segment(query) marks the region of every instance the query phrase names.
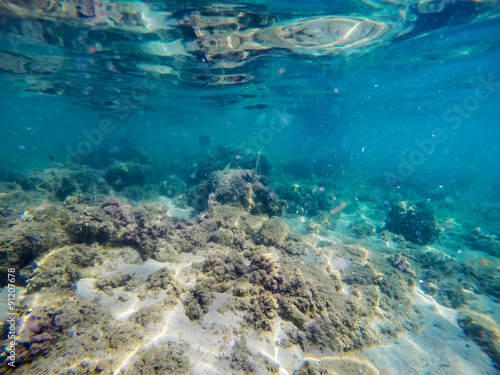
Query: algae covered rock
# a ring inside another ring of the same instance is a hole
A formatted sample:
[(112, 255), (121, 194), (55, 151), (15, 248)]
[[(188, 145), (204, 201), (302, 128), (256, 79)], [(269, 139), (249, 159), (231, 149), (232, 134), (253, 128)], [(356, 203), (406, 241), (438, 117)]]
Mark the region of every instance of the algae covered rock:
[(111, 185), (116, 188), (122, 188), (134, 184), (139, 184), (143, 183), (146, 177), (150, 175), (152, 171), (150, 166), (144, 164), (140, 164), (136, 162), (120, 162), (116, 161), (108, 167), (105, 174), (105, 178), (107, 182)]
[(484, 231), (479, 227), (474, 227), (472, 228), (468, 228), (468, 230), (465, 234), (461, 236), (467, 243), (469, 247), (473, 250), (482, 251), (488, 254), (496, 257), (500, 256), (500, 241), (497, 240), (498, 236), (495, 234), (489, 234)]
[(253, 214), (266, 214), (270, 216), (281, 216), (285, 211), (286, 202), (280, 199), (269, 186), (269, 180), (259, 174), (254, 170), (232, 169), (225, 169), (225, 170), (213, 172), (208, 179), (199, 185), (190, 195), (190, 205), (201, 211), (219, 204), (240, 207)]
[(95, 201), (99, 196), (108, 194), (111, 188), (97, 171), (93, 171), (82, 168), (70, 168), (59, 166), (44, 170), (38, 169), (22, 172), (12, 172), (7, 176), (6, 180), (18, 185), (24, 192), (44, 192), (48, 195), (52, 195), (60, 201), (65, 201), (69, 196), (79, 195), (89, 201)]
[(136, 355), (137, 359), (130, 364), (123, 372), (125, 375), (146, 374), (185, 374), (190, 373), (191, 367), (187, 353), (188, 348), (184, 345), (171, 342), (161, 342), (146, 347), (142, 347), (138, 350)]
[(437, 239), (440, 233), (433, 209), (426, 202), (419, 202), (409, 207), (404, 201), (391, 206), (388, 212), (384, 228), (396, 234), (404, 236), (406, 240), (420, 245), (425, 245), (431, 243)]
[(290, 233), (290, 229), (286, 223), (282, 219), (278, 217), (272, 217), (264, 222), (255, 237), (255, 242), (258, 244), (262, 244), (268, 246), (275, 246), (279, 244), (285, 240), (286, 236)]
[(371, 362), (364, 358), (353, 355), (345, 355), (332, 359), (327, 359), (320, 361), (316, 361), (306, 360), (299, 370), (294, 372), (295, 375), (321, 375), (325, 374), (348, 375), (354, 374), (375, 375), (379, 374), (379, 372), (375, 366)]
[(349, 225), (348, 232), (352, 237), (359, 238), (364, 238), (369, 236), (375, 233), (375, 227), (373, 224), (366, 220), (362, 219), (358, 219)]
[(287, 212), (291, 214), (303, 214), (311, 217), (326, 211), (327, 212), (337, 205), (335, 197), (333, 193), (327, 191), (314, 185), (300, 185), (295, 183), (293, 184), (288, 183), (280, 186), (277, 189), (279, 196), (288, 202)]

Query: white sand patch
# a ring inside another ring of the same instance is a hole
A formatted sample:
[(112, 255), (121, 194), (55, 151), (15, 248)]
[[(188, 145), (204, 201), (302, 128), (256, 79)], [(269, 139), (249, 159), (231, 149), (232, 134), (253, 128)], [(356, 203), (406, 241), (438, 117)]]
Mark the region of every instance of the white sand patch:
[(496, 374), (489, 357), (473, 342), (465, 339), (465, 335), (456, 322), (457, 311), (441, 306), (431, 297), (427, 296), (415, 287), (415, 294), (414, 303), (419, 306), (425, 316), (425, 323), (419, 332), (414, 335), (406, 334), (386, 344), (363, 350), (363, 354), (374, 363), (377, 368), (383, 373), (413, 375), (421, 374), (446, 375), (479, 375)]
[(289, 322), (283, 321), (280, 317), (275, 317), (273, 324), (273, 332), (266, 335), (249, 334), (247, 333), (246, 339), (250, 354), (257, 356), (257, 355), (266, 357), (273, 363), (277, 364), (279, 367), (279, 374), (284, 375), (292, 374), (296, 370), (302, 366), (304, 354), (299, 345), (291, 345), (284, 347), (281, 344), (282, 340), (287, 339), (286, 331), (292, 328), (294, 326)]
[[(155, 335), (151, 332), (153, 338), (144, 346), (153, 345), (160, 342), (175, 342), (189, 345), (188, 355), (192, 366), (191, 374), (197, 375), (230, 373), (229, 361), (223, 361), (219, 359), (228, 358), (238, 338), (234, 332), (243, 318), (234, 312), (221, 308), (231, 295), (227, 294), (217, 294), (207, 313), (200, 322), (192, 321), (185, 315), (184, 307), (180, 303), (171, 310), (166, 312), (164, 318), (164, 328), (159, 334)], [(128, 361), (134, 356), (128, 356)]]
[[(97, 299), (100, 306), (105, 308), (108, 310), (115, 320), (124, 320), (127, 318), (139, 308), (140, 300), (135, 293), (125, 291), (121, 287), (116, 289), (117, 292), (110, 296), (95, 288), (96, 279), (92, 278), (81, 278), (76, 284), (75, 294), (80, 297), (89, 300), (93, 300)], [(117, 299), (118, 291), (120, 295), (125, 295), (129, 298), (123, 302)]]
[[(138, 296), (138, 293), (125, 290), (124, 287), (115, 288), (112, 295), (108, 295), (95, 287), (96, 278), (82, 278), (76, 284), (76, 294), (81, 297), (89, 300), (98, 299), (99, 305), (105, 307), (116, 320), (124, 320), (141, 307), (145, 307), (154, 305), (158, 301), (149, 299), (141, 302)], [(99, 277), (106, 277), (106, 275), (117, 271), (126, 274), (133, 274), (145, 281), (152, 274), (165, 267), (172, 272), (176, 282), (179, 284), (189, 288), (194, 286), (196, 282), (196, 272), (189, 267), (195, 262), (202, 262), (205, 258), (192, 254), (184, 253), (180, 255), (180, 263), (159, 262), (150, 258), (141, 264), (130, 264), (118, 262), (111, 267), (112, 271), (99, 270)], [(124, 301), (120, 301), (117, 296), (125, 297)]]
[(206, 259), (204, 257), (189, 253), (181, 253), (179, 257), (179, 262), (174, 263), (168, 262), (159, 262), (153, 259), (148, 259), (141, 264), (133, 264), (117, 263), (112, 265), (114, 271), (118, 271), (123, 273), (134, 274), (145, 281), (151, 274), (163, 268), (166, 268), (172, 272), (175, 279), (179, 284), (188, 287), (194, 286), (196, 279), (196, 271), (191, 270), (190, 267), (193, 263), (201, 263)]

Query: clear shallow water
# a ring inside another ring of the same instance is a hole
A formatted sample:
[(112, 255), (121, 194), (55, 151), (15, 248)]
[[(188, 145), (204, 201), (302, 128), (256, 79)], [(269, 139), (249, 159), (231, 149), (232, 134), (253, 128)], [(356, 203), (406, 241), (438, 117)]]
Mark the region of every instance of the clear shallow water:
[[(500, 80), (499, 5), (497, 1), (351, 1), (347, 2), (295, 1), (220, 3), (198, 2), (0, 1), (0, 39), (1, 119), (0, 176), (5, 180), (4, 243), (15, 249), (19, 241), (6, 229), (35, 225), (21, 213), (44, 212), (41, 201), (53, 202), (58, 213), (67, 197), (80, 196), (98, 208), (103, 196), (116, 195), (135, 205), (165, 195), (176, 201), (165, 212), (184, 210), (206, 198), (196, 187), (211, 173), (227, 166), (256, 170), (270, 180), (269, 199), (282, 198), (288, 207), (281, 214), (290, 228), (308, 241), (308, 250), (297, 258), (307, 264), (336, 265), (340, 245), (355, 244), (367, 248), (374, 260), (401, 252), (410, 259), (415, 275), (408, 276), (441, 305), (454, 310), (448, 334), (462, 337), (467, 327), (458, 328), (456, 313), (479, 312), (498, 325), (498, 313), (499, 157)], [(390, 203), (427, 201), (433, 209), (441, 236), (431, 242), (402, 245), (396, 239), (384, 238)], [(412, 357), (415, 373), (492, 373), (496, 370), (476, 367), (498, 355), (498, 342), (485, 344), (468, 337), (476, 347), (469, 362), (449, 370), (437, 363), (445, 358), (466, 356), (450, 344), (449, 351), (432, 359), (432, 370), (421, 369), (419, 359)], [(381, 373), (401, 373), (400, 367), (382, 362), (375, 341), (354, 347), (357, 356), (366, 345), (365, 355)], [(50, 252), (42, 246), (14, 264), (25, 271), (19, 283), (30, 281), (28, 268)], [(404, 339), (430, 346), (425, 326), (420, 332), (400, 333)], [(366, 229), (349, 232), (349, 224), (363, 220), (377, 229), (366, 238)], [(316, 355), (326, 346), (315, 341), (309, 349), (302, 344), (300, 358)], [(264, 173), (261, 160), (245, 164), (247, 155), (265, 155), (273, 170)], [(86, 192), (82, 186), (92, 185), (91, 174), (112, 190)], [(42, 169), (35, 183), (25, 183), (11, 173), (37, 174), (36, 168)], [(460, 267), (431, 268), (436, 259), (454, 259)], [(383, 273), (407, 268), (395, 260), (377, 268)], [(488, 300), (481, 305), (459, 294), (468, 289)], [(347, 201), (339, 219), (321, 218)], [(290, 360), (280, 371), (292, 372), (301, 366)], [(66, 176), (58, 186), (45, 173)], [(133, 175), (131, 162), (140, 164), (141, 176)], [(216, 152), (221, 145), (235, 149), (233, 153)], [(90, 175), (81, 178), (70, 173), (84, 169)], [(440, 255), (430, 262), (423, 254), (427, 252)], [(112, 162), (122, 163), (120, 173), (110, 167)], [(394, 346), (402, 353), (408, 350), (404, 345), (383, 343)], [(332, 242), (333, 249), (319, 245), (322, 240)], [(208, 206), (193, 207), (201, 216)], [(14, 193), (10, 184), (16, 184), (24, 192)], [(252, 214), (253, 201), (242, 206)], [(62, 240), (49, 249), (70, 245)], [(63, 232), (72, 226), (61, 219)], [(491, 273), (491, 280), (485, 282), (483, 272)], [(256, 214), (277, 215), (273, 210)], [(112, 363), (113, 372), (122, 367)], [(155, 259), (170, 260), (164, 254)], [(417, 305), (423, 302), (407, 297)]]

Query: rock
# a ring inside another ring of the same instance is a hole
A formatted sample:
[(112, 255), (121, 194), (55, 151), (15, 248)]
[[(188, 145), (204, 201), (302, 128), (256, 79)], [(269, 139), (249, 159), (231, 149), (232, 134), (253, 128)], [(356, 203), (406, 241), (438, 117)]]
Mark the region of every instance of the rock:
[(189, 359), (186, 353), (187, 351), (187, 347), (173, 342), (161, 342), (149, 346), (140, 348), (135, 355), (136, 359), (127, 366), (123, 372), (126, 375), (133, 375), (142, 373), (147, 374), (175, 374), (179, 375), (184, 374), (191, 373), (191, 367)]
[(110, 165), (107, 169), (105, 173), (105, 178), (107, 182), (111, 185), (116, 188), (122, 188), (130, 185), (143, 183), (147, 176), (151, 175), (152, 169), (147, 165), (141, 164), (134, 162), (119, 162), (117, 161)]
[(305, 361), (301, 368), (294, 372), (295, 375), (321, 375), (326, 374), (347, 375), (354, 374), (375, 375), (380, 373), (375, 366), (365, 358), (354, 356), (356, 355), (344, 355), (334, 359), (328, 359), (320, 361)]
[(163, 240), (160, 240), (156, 249), (153, 254), (153, 258), (160, 262), (164, 262), (179, 263), (179, 255), (175, 249), (174, 249), (173, 245)]
[(190, 195), (190, 199), (188, 203), (200, 211), (204, 210), (218, 204), (240, 207), (253, 214), (266, 214), (270, 216), (281, 216), (285, 211), (286, 202), (280, 199), (269, 186), (269, 181), (260, 175), (254, 170), (230, 169), (213, 172), (209, 178), (198, 186)]
[(82, 168), (69, 168), (61, 166), (44, 170), (36, 169), (29, 171), (20, 173), (20, 172), (11, 173), (7, 176), (7, 180), (15, 183), (21, 187), (23, 191), (44, 191), (54, 195), (58, 200), (63, 201), (73, 195), (84, 195), (86, 200), (95, 201), (99, 195), (107, 194), (111, 188), (104, 180), (97, 171), (92, 171)]
[(403, 235), (406, 240), (421, 245), (425, 245), (431, 243), (438, 238), (440, 232), (432, 209), (428, 203), (420, 202), (408, 207), (404, 201), (391, 206), (388, 212), (384, 228), (382, 228), (399, 235)]
[(286, 223), (282, 219), (278, 217), (272, 217), (264, 222), (255, 237), (255, 242), (258, 244), (262, 244), (268, 246), (274, 246), (278, 245), (283, 242), (290, 231), (290, 229)]
[(359, 238), (364, 238), (369, 236), (375, 233), (375, 226), (371, 223), (369, 221), (360, 219), (361, 220), (357, 220), (350, 224), (348, 229), (349, 233), (352, 237)]
[(317, 186), (307, 186), (295, 184), (287, 184), (279, 187), (277, 190), (279, 196), (287, 201), (288, 205), (287, 212), (293, 214), (303, 214), (311, 217), (325, 211), (329, 211), (338, 204), (335, 200), (335, 196), (330, 192), (328, 192), (318, 189)]
[(473, 250), (482, 251), (488, 254), (496, 257), (500, 257), (500, 242), (497, 240), (495, 235), (485, 233), (480, 227), (476, 227), (469, 230), (466, 234), (461, 236), (467, 243), (469, 247)]

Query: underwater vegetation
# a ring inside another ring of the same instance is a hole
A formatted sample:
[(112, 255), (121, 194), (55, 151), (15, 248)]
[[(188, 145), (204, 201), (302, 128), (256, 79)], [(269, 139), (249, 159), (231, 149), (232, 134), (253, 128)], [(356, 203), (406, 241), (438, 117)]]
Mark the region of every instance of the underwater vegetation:
[(498, 150), (500, 107), (500, 0), (245, 1), (111, 0), (0, 0), (0, 374), (12, 375), (263, 374), (296, 375), (500, 375), (500, 154)]
[[(18, 269), (17, 279), (28, 286), (19, 307), (18, 373), (63, 373), (68, 365), (81, 372), (134, 374), (150, 367), (154, 373), (188, 373), (193, 370), (192, 352), (213, 364), (213, 353), (218, 353), (217, 365), (235, 373), (274, 373), (283, 365), (256, 351), (269, 337), (280, 337), (274, 344), (281, 351), (299, 355), (285, 363), (297, 373), (336, 372), (340, 363), (324, 361), (320, 364), (301, 359), (308, 353), (346, 353), (341, 362), (354, 372), (377, 373), (369, 359), (358, 360), (359, 353), (388, 339), (425, 330), (424, 312), (411, 301), (416, 284), (441, 305), (460, 309), (459, 325), (475, 344), (470, 350), (481, 347), (498, 367), (498, 325), (468, 307), (474, 294), (498, 298), (498, 290), (491, 282), (491, 266), (473, 267), (448, 253), (426, 245), (455, 240), (457, 244), (483, 242), (483, 236), (472, 237), (467, 227), (445, 231), (446, 221), (427, 203), (401, 204), (399, 195), (388, 191), (384, 197), (370, 195), (373, 190), (360, 188), (361, 199), (350, 201), (352, 192), (341, 180), (320, 189), (297, 183), (294, 176), (279, 175), (279, 184), (272, 183), (276, 175), (264, 155), (253, 155), (220, 146), (200, 156), (195, 173), (187, 162), (179, 175), (169, 174), (166, 180), (149, 157), (139, 162), (128, 161), (128, 152), (85, 165), (61, 166), (9, 174), (1, 184), (2, 265), (0, 272), (3, 278), (9, 268)], [(215, 338), (196, 350), (201, 334)], [(140, 344), (163, 337), (170, 339), (153, 346)], [(53, 361), (57, 358), (61, 366), (54, 370)], [(110, 173), (120, 166), (120, 174)]]

